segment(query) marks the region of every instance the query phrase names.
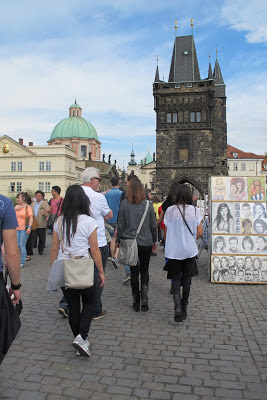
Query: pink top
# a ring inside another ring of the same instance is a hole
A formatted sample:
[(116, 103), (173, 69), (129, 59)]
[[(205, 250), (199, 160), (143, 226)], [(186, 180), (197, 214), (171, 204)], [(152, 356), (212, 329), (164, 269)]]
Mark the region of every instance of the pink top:
[[(51, 214), (55, 214), (59, 215), (60, 214), (63, 202), (63, 198), (61, 197), (56, 201), (53, 197), (50, 201), (51, 210)], [(59, 209), (59, 211), (58, 208), (60, 202), (61, 200), (61, 203)], [(58, 211), (57, 213), (57, 209)]]

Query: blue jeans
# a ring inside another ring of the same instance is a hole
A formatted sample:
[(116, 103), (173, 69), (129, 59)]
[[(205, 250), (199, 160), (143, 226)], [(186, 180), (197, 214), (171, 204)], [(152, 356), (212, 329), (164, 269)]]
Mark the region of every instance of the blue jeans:
[(27, 234), (25, 229), (23, 230), (17, 230), (17, 238), (18, 246), (20, 251), (21, 257), (21, 265), (23, 265), (24, 267), (26, 260), (26, 254), (27, 256), (26, 249), (26, 244), (29, 234)]
[(124, 266), (125, 272), (126, 275), (130, 275), (131, 271), (130, 270), (130, 266)]
[[(100, 287), (99, 277), (99, 273), (97, 268), (95, 264), (94, 265), (94, 274), (95, 294), (94, 309), (94, 313), (93, 317), (95, 317), (99, 315), (102, 311), (102, 306), (101, 297), (103, 289), (103, 287)], [(105, 269), (108, 257), (109, 250), (108, 249), (108, 245), (107, 245), (103, 247), (99, 247), (101, 254), (102, 262), (104, 271), (106, 270)]]

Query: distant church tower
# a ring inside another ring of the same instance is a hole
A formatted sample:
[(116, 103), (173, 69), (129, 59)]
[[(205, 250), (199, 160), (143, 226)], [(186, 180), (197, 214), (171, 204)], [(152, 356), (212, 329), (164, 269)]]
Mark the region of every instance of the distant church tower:
[(208, 192), (208, 178), (212, 175), (227, 175), (227, 139), (225, 86), (216, 53), (216, 60), (213, 74), (210, 62), (207, 78), (201, 80), (193, 34), (189, 36), (176, 37), (173, 52), (168, 82), (160, 81), (158, 65), (156, 71), (153, 87), (154, 103), (154, 109), (156, 113), (156, 186), (160, 194), (165, 194), (172, 182), (177, 181), (183, 183), (188, 182), (197, 188), (202, 196)]

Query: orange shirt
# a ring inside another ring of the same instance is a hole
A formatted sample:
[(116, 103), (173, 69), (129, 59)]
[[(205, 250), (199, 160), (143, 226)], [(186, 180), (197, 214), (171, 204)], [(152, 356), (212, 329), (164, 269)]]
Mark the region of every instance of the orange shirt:
[(27, 207), (27, 216), (26, 215), (26, 207), (19, 208), (17, 208), (21, 206), (17, 206), (19, 205), (15, 206), (15, 210), (18, 224), (19, 226), (15, 229), (18, 230), (25, 230), (25, 227), (26, 217), (28, 217), (33, 216), (32, 210), (30, 206), (28, 204)]

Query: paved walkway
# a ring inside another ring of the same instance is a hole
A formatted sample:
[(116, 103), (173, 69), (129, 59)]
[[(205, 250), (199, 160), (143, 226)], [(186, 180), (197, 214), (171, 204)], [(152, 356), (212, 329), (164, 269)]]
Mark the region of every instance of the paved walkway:
[[(267, 287), (263, 285), (235, 285), (211, 284), (204, 269), (200, 267), (200, 275), (193, 279), (190, 304), (188, 308), (189, 316), (185, 322), (174, 323), (172, 297), (169, 293), (170, 282), (166, 280), (166, 273), (162, 271), (164, 259), (162, 248), (158, 249), (158, 257), (151, 257), (150, 272), (149, 313), (135, 313), (132, 308), (130, 287), (121, 284), (124, 277), (123, 267), (116, 271), (108, 261), (106, 273), (107, 280), (103, 294), (103, 303), (108, 312), (108, 316), (98, 321), (93, 321), (89, 338), (92, 356), (88, 359), (77, 357), (71, 344), (73, 340), (68, 320), (58, 315), (57, 308), (60, 293), (53, 295), (46, 293), (46, 284), (49, 268), (49, 254), (52, 239), (48, 235), (44, 256), (35, 255), (22, 272), (24, 310), (22, 314), (22, 328), (0, 368), (0, 399), (50, 400), (85, 399), (98, 400), (156, 399), (165, 400), (244, 399), (267, 399), (264, 384), (267, 372), (266, 359), (267, 340), (266, 335), (266, 299)], [(204, 268), (206, 255), (202, 254), (202, 264)]]

